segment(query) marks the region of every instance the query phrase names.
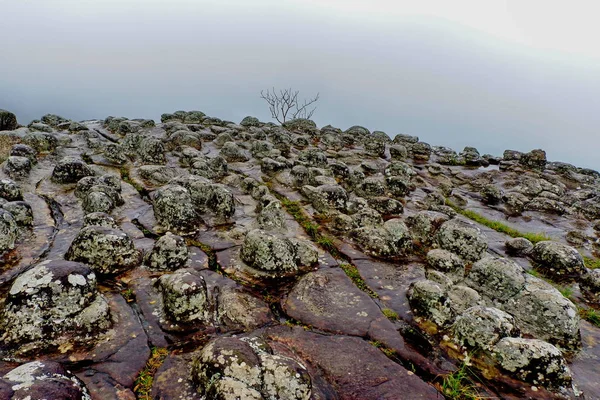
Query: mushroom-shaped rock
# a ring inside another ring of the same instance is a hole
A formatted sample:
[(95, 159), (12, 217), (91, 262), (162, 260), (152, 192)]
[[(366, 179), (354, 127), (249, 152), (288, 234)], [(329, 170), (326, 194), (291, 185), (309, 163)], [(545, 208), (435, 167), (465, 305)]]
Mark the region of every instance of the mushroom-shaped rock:
[(170, 184), (157, 189), (154, 195), (153, 202), (153, 207), (155, 216), (159, 224), (163, 226), (165, 229), (174, 231), (178, 233), (189, 233), (197, 230), (201, 220), (192, 202), (192, 199), (188, 190), (182, 186)]
[(159, 165), (166, 163), (165, 150), (164, 144), (160, 140), (155, 138), (149, 137), (141, 140), (138, 150), (142, 162)]
[(23, 199), (21, 189), (17, 183), (10, 179), (0, 179), (0, 198), (3, 198), (8, 201), (14, 201)]
[(94, 213), (89, 213), (84, 216), (83, 223), (84, 227), (93, 225), (106, 227), (116, 229), (120, 229), (113, 217), (106, 213), (102, 212), (92, 212)]
[(235, 330), (241, 329), (250, 331), (267, 324), (273, 321), (273, 317), (267, 304), (258, 298), (242, 290), (228, 286), (221, 287), (218, 299), (218, 318), (220, 323)]
[(244, 152), (240, 146), (235, 143), (230, 141), (225, 143), (221, 149), (220, 154), (227, 162), (244, 162), (249, 160), (248, 156)]
[(564, 244), (552, 241), (541, 241), (535, 245), (530, 255), (533, 260), (542, 273), (558, 281), (562, 281), (576, 279), (585, 273), (585, 265), (582, 257), (575, 248)]
[(496, 343), (501, 339), (505, 337), (513, 337), (519, 335), (519, 331), (512, 316), (496, 308), (490, 307), (476, 306), (468, 309), (463, 313), (457, 317), (453, 327), (454, 332), (458, 341), (462, 345), (467, 345), (472, 348), (478, 348), (486, 350), (491, 350)]
[(257, 221), (261, 229), (267, 230), (274, 229), (284, 229), (286, 226), (286, 214), (283, 210), (281, 203), (277, 200), (273, 200), (263, 207), (261, 209), (257, 217)]
[(518, 237), (506, 241), (505, 245), (507, 253), (517, 256), (524, 256), (530, 254), (534, 247), (532, 243), (527, 238)]
[(181, 269), (171, 274), (162, 275), (158, 282), (162, 295), (163, 303), (165, 311), (169, 319), (175, 322), (187, 324), (193, 323), (210, 321), (208, 296), (206, 283), (204, 279), (197, 271), (190, 269)]
[(334, 184), (328, 184), (315, 187), (307, 185), (302, 188), (302, 192), (306, 195), (316, 209), (321, 212), (325, 212), (331, 209), (340, 210), (345, 210), (347, 205), (348, 198), (348, 194), (341, 186)]
[(0, 207), (11, 213), (17, 225), (24, 226), (29, 226), (33, 225), (34, 215), (31, 206), (27, 203), (23, 201), (15, 201), (11, 202), (7, 202)]
[(36, 151), (41, 152), (51, 152), (55, 150), (58, 145), (58, 139), (53, 134), (40, 132), (33, 132), (28, 134), (23, 137), (23, 142), (27, 145), (33, 147)]
[(92, 176), (95, 174), (86, 163), (77, 157), (67, 156), (60, 160), (54, 168), (52, 174), (52, 179), (54, 182), (63, 184), (74, 183), (87, 176)]
[(188, 260), (188, 249), (184, 239), (181, 237), (168, 232), (164, 236), (160, 237), (155, 243), (153, 248), (146, 258), (146, 262), (149, 267), (156, 270), (164, 270), (171, 271), (185, 267)]
[(8, 211), (0, 208), (0, 253), (4, 252), (4, 251), (13, 249), (18, 235), (18, 226), (12, 214)]
[(512, 373), (518, 378), (524, 381), (537, 385), (554, 388), (563, 387), (567, 387), (571, 381), (571, 373), (564, 359), (560, 350), (551, 344), (541, 340), (533, 339), (506, 337), (499, 341), (494, 348), (494, 352), (499, 363), (503, 369)]
[(171, 180), (170, 185), (174, 184), (182, 186), (187, 190), (195, 208), (200, 213), (211, 212), (220, 217), (227, 218), (231, 217), (235, 211), (235, 201), (232, 193), (224, 185), (212, 183), (208, 178), (192, 175), (191, 176), (181, 177)]
[(429, 267), (439, 271), (445, 272), (460, 277), (464, 276), (465, 269), (464, 262), (455, 254), (449, 251), (441, 249), (433, 249), (428, 252), (426, 256), (426, 260)]
[(429, 280), (423, 280), (415, 282), (411, 285), (407, 294), (410, 304), (416, 315), (425, 317), (441, 327), (450, 323), (454, 317), (454, 313), (451, 306), (451, 302), (444, 288), (437, 283)]
[(538, 170), (544, 170), (547, 162), (546, 154), (544, 150), (539, 149), (535, 149), (527, 153), (522, 154), (518, 162), (528, 168)]
[(585, 274), (583, 274), (579, 282), (579, 285), (584, 296), (587, 300), (591, 302), (596, 304), (600, 304), (600, 269), (588, 269)]
[(580, 320), (576, 306), (556, 289), (546, 282), (527, 274), (524, 289), (504, 304), (502, 308), (514, 316), (517, 323), (522, 332), (547, 341), (561, 348), (571, 350), (580, 348), (581, 340), (579, 329)]
[(0, 131), (4, 131), (13, 130), (17, 129), (18, 125), (17, 119), (14, 113), (10, 112), (6, 110), (0, 109)]
[(41, 399), (91, 400), (88, 390), (82, 381), (60, 364), (52, 361), (34, 361), (22, 365), (10, 371), (0, 378), (0, 397), (7, 400), (32, 399), (30, 400)]
[(29, 146), (28, 145), (19, 143), (14, 145), (11, 149), (10, 154), (12, 156), (27, 157), (30, 161), (33, 166), (37, 161), (37, 157), (36, 159), (37, 154), (36, 150)]
[(245, 239), (240, 252), (241, 259), (251, 267), (273, 278), (286, 276), (295, 274), (300, 267), (306, 267), (314, 265), (318, 262), (318, 253), (314, 246), (300, 240), (294, 240), (269, 234), (261, 230), (256, 229), (248, 232)]
[(311, 379), (305, 368), (293, 359), (273, 353), (268, 344), (260, 339), (235, 338), (223, 337), (211, 340), (203, 349), (194, 361), (192, 369), (192, 379), (196, 384), (201, 395), (207, 398), (224, 399), (255, 399), (308, 400), (311, 395)]
[(31, 162), (29, 158), (20, 156), (9, 156), (6, 161), (4, 165), (3, 169), (6, 174), (12, 178), (16, 179), (25, 178), (30, 173), (31, 169)]
[(501, 301), (505, 301), (514, 296), (522, 290), (525, 284), (525, 276), (523, 268), (510, 259), (495, 257), (485, 257), (474, 264), (469, 272), (466, 282), (470, 286), (492, 299)]
[(484, 236), (479, 229), (464, 222), (457, 220), (451, 220), (441, 225), (435, 237), (437, 243), (441, 248), (452, 252), (458, 255), (467, 261), (476, 261), (482, 258), (487, 249), (487, 243)]
[(132, 268), (139, 264), (141, 257), (140, 252), (136, 250), (132, 240), (128, 235), (121, 231), (111, 228), (100, 226), (88, 226), (81, 229), (71, 244), (65, 256), (67, 260), (82, 262), (88, 264), (98, 273), (104, 275), (115, 275)]
[(95, 274), (87, 265), (61, 260), (59, 261), (45, 261), (18, 276), (10, 288), (2, 314), (2, 339), (10, 344), (25, 345), (21, 350), (50, 347), (74, 341), (89, 341), (94, 335), (108, 328), (111, 323), (108, 304), (102, 295), (97, 292)]

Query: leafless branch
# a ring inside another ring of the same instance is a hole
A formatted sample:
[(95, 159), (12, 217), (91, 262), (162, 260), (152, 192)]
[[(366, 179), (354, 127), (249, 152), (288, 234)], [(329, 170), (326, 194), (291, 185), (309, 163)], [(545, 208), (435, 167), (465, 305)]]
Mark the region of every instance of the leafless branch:
[(275, 119), (281, 124), (285, 123), (291, 115), (291, 119), (300, 118), (310, 119), (317, 107), (309, 108), (319, 100), (319, 93), (314, 97), (303, 101), (301, 105), (298, 100), (299, 91), (290, 88), (277, 91), (273, 88), (270, 90), (261, 90), (260, 97), (266, 101), (272, 116)]

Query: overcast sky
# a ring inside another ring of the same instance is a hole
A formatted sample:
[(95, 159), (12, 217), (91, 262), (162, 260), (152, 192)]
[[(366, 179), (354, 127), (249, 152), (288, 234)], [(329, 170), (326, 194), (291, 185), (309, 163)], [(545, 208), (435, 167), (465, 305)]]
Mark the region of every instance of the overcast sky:
[(103, 118), (109, 115), (159, 119), (161, 112), (198, 109), (216, 117), (238, 121), (248, 114), (270, 121), (267, 107), (258, 96), (261, 88), (292, 86), (308, 97), (320, 91), (321, 97), (314, 118), (319, 126), (330, 124), (344, 129), (355, 124), (390, 134), (410, 133), (434, 145), (445, 145), (460, 150), (467, 145), (476, 147), (483, 153), (499, 154), (507, 148), (525, 151), (542, 147), (551, 159), (599, 169), (600, 126), (600, 45), (599, 2), (579, 0), (454, 1), (318, 0), (0, 0), (0, 107), (14, 111), (22, 124), (51, 111), (73, 119)]

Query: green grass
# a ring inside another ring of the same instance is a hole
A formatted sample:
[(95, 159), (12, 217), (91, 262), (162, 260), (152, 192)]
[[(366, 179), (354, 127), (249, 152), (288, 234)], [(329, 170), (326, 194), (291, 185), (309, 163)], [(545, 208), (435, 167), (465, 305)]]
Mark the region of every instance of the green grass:
[(133, 291), (133, 290), (128, 288), (121, 291), (121, 294), (125, 300), (129, 303), (133, 302), (135, 299), (135, 295)]
[(442, 392), (447, 399), (456, 400), (475, 400), (479, 398), (476, 391), (465, 364), (463, 364), (458, 370), (445, 376), (441, 385)]
[(394, 321), (398, 320), (399, 319), (399, 315), (393, 310), (389, 308), (384, 308), (383, 307), (382, 312), (389, 320)]
[(373, 298), (378, 298), (379, 296), (372, 289), (368, 287), (364, 280), (361, 276), (356, 266), (351, 264), (343, 263), (339, 266), (353, 282), (358, 288), (366, 293)]
[(526, 274), (527, 273), (533, 276), (541, 279), (543, 278), (541, 274), (537, 271), (534, 269), (528, 269), (530, 270), (526, 270)]
[(579, 308), (579, 314), (581, 318), (586, 320), (587, 321), (600, 328), (600, 312), (596, 310), (592, 309), (587, 309)]
[(461, 208), (449, 200), (446, 200), (446, 204), (452, 208), (458, 213), (474, 221), (490, 228), (494, 230), (505, 234), (514, 238), (521, 237), (525, 238), (535, 244), (541, 241), (551, 240), (551, 238), (545, 234), (541, 233), (522, 232), (507, 225), (499, 221), (489, 219), (486, 217), (474, 211)]
[(555, 286), (565, 298), (570, 299), (574, 292), (572, 287), (568, 286), (555, 285), (557, 286)]
[(151, 356), (148, 360), (144, 368), (138, 376), (135, 382), (134, 390), (137, 399), (146, 400), (152, 400), (151, 391), (155, 374), (164, 361), (168, 354), (168, 350), (165, 348), (152, 347), (151, 352)]
[(583, 257), (584, 263), (587, 268), (592, 269), (596, 269), (600, 268), (600, 259), (592, 257), (584, 256)]

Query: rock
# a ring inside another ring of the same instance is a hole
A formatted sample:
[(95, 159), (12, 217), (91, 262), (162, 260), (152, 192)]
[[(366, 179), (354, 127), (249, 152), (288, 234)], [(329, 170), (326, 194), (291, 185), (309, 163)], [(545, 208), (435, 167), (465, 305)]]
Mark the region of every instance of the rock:
[(21, 189), (17, 183), (10, 179), (0, 179), (0, 198), (3, 198), (8, 201), (13, 201), (22, 200), (23, 198)]
[(557, 281), (567, 281), (575, 279), (585, 273), (585, 265), (582, 256), (573, 247), (552, 241), (541, 241), (535, 245), (530, 255), (536, 266), (544, 275), (548, 276)]
[(464, 159), (465, 163), (465, 165), (470, 166), (479, 166), (482, 164), (482, 160), (479, 152), (476, 148), (468, 146), (464, 148), (463, 152), (461, 152), (460, 156)]
[(405, 146), (398, 144), (394, 145), (390, 145), (389, 149), (392, 160), (405, 160), (408, 156), (408, 152)]
[(24, 226), (28, 227), (33, 225), (34, 218), (33, 211), (30, 205), (23, 201), (15, 201), (11, 202), (7, 202), (0, 207), (11, 213), (17, 225)]
[(341, 186), (329, 184), (316, 187), (307, 185), (302, 188), (303, 193), (311, 202), (317, 211), (325, 213), (332, 209), (344, 211), (347, 208), (348, 196), (347, 192)]
[(196, 271), (191, 269), (179, 269), (173, 273), (162, 275), (159, 279), (157, 283), (161, 291), (165, 313), (171, 321), (185, 324), (207, 322), (211, 320), (206, 282), (202, 276)]
[(236, 143), (229, 141), (224, 144), (219, 154), (228, 162), (244, 162), (249, 160), (248, 156), (244, 152)]
[(10, 131), (14, 130), (18, 128), (18, 124), (16, 116), (12, 113), (8, 111), (0, 109), (0, 131)]
[(274, 278), (291, 274), (295, 274), (300, 267), (306, 267), (314, 265), (318, 262), (318, 252), (314, 247), (299, 240), (292, 240), (272, 235), (257, 229), (248, 232), (245, 239), (240, 252), (241, 259), (251, 267), (260, 271), (266, 275)]
[(63, 368), (59, 363), (51, 361), (33, 361), (19, 366), (5, 374), (0, 380), (0, 387), (5, 388), (6, 392), (0, 389), (0, 394), (2, 398), (8, 400), (31, 399), (45, 399), (47, 398), (72, 400), (87, 400), (91, 399), (88, 389), (85, 386), (76, 376), (69, 371)]
[(61, 124), (70, 122), (69, 121), (69, 120), (61, 116), (53, 114), (47, 114), (41, 117), (41, 122), (48, 125), (56, 127)]
[(418, 142), (413, 144), (410, 148), (413, 158), (418, 161), (425, 161), (429, 160), (432, 150), (431, 146), (427, 143), (423, 142)]
[(547, 162), (546, 155), (545, 151), (540, 149), (536, 149), (529, 152), (521, 155), (518, 162), (528, 168), (536, 170), (544, 170)]
[(0, 254), (8, 250), (12, 250), (15, 246), (15, 242), (18, 236), (18, 226), (12, 214), (8, 211), (0, 208)]
[(229, 218), (235, 213), (235, 201), (232, 193), (224, 185), (213, 183), (203, 177), (191, 175), (186, 177), (176, 178), (169, 183), (180, 185), (187, 190), (197, 212), (200, 213), (212, 212), (217, 216), (223, 218)]
[(356, 213), (352, 215), (353, 225), (355, 228), (368, 227), (375, 227), (383, 225), (383, 220), (380, 214), (376, 211), (368, 207), (366, 207), (361, 209)]
[(484, 203), (491, 205), (496, 205), (502, 200), (503, 196), (502, 191), (495, 185), (490, 184), (485, 186), (484, 186), (480, 192), (482, 196)]
[(478, 292), (468, 286), (458, 285), (452, 285), (448, 288), (448, 292), (447, 294), (450, 301), (450, 309), (457, 315), (464, 313), (468, 309), (475, 306), (483, 305), (484, 302)]
[(352, 235), (356, 241), (363, 249), (365, 253), (378, 257), (391, 257), (403, 255), (412, 247), (412, 238), (408, 229), (404, 223), (398, 219), (386, 221), (383, 227), (375, 226), (363, 226), (352, 231)]
[(113, 217), (106, 213), (102, 212), (92, 212), (94, 213), (89, 213), (84, 216), (83, 225), (84, 227), (89, 226), (101, 226), (116, 229), (120, 229)]
[(277, 200), (273, 200), (263, 207), (261, 209), (257, 216), (257, 221), (260, 228), (266, 230), (277, 229), (281, 229), (285, 230), (286, 226), (286, 214), (283, 210), (281, 203)]
[(449, 273), (453, 276), (461, 278), (464, 277), (465, 269), (463, 261), (455, 254), (446, 250), (440, 249), (433, 249), (428, 252), (426, 257), (427, 263), (429, 267), (442, 272)]
[(512, 373), (518, 378), (524, 381), (537, 385), (554, 388), (561, 387), (567, 387), (571, 381), (571, 373), (562, 355), (561, 351), (554, 346), (541, 340), (521, 338), (504, 338), (493, 348), (497, 359), (502, 368)]
[(503, 154), (503, 160), (506, 161), (518, 161), (521, 157), (523, 153), (520, 152), (515, 150), (505, 150)]
[(306, 165), (320, 168), (324, 168), (328, 166), (327, 155), (320, 150), (316, 149), (308, 149), (302, 151), (297, 159), (302, 162)]
[(422, 316), (440, 326), (445, 326), (451, 323), (454, 318), (454, 312), (451, 306), (451, 301), (448, 297), (444, 288), (437, 283), (429, 280), (421, 280), (415, 282), (411, 285), (407, 294), (411, 307), (417, 316)]
[(76, 183), (81, 179), (88, 176), (93, 176), (94, 172), (90, 169), (88, 165), (80, 159), (76, 157), (67, 156), (60, 160), (53, 169), (52, 176), (52, 180), (57, 183), (67, 184), (68, 183)]
[(217, 310), (219, 322), (230, 329), (235, 330), (243, 330), (250, 331), (270, 323), (273, 321), (273, 316), (269, 307), (266, 303), (250, 294), (238, 289), (227, 286), (223, 286), (220, 290), (218, 301), (218, 310)]
[(166, 151), (163, 143), (158, 139), (149, 137), (142, 139), (139, 145), (138, 152), (142, 162), (159, 165), (166, 164), (166, 159), (165, 155)]
[(476, 261), (482, 258), (487, 249), (487, 243), (485, 237), (479, 229), (464, 222), (457, 220), (451, 220), (442, 224), (435, 236), (435, 241), (441, 248), (452, 252), (458, 255), (466, 261)]
[(153, 204), (154, 213), (158, 223), (166, 229), (179, 233), (190, 233), (198, 230), (201, 220), (192, 202), (192, 199), (188, 190), (182, 186), (170, 184), (160, 188), (154, 193)]
[(506, 250), (508, 254), (518, 256), (525, 256), (531, 253), (534, 247), (532, 243), (528, 239), (519, 237), (519, 238), (508, 239), (505, 243)]
[(21, 346), (20, 353), (77, 342), (86, 344), (111, 325), (111, 321), (108, 304), (102, 295), (97, 292), (95, 273), (87, 266), (79, 263), (61, 260), (57, 261), (45, 261), (18, 276), (12, 284), (2, 312), (2, 340), (13, 345)]
[(311, 379), (304, 366), (291, 358), (275, 354), (266, 342), (257, 338), (232, 338), (222, 337), (211, 340), (202, 350), (199, 355), (194, 361), (192, 369), (192, 378), (196, 384), (201, 395), (216, 399), (257, 399), (308, 400), (311, 395)]
[(88, 226), (81, 229), (71, 244), (65, 256), (66, 260), (82, 262), (88, 264), (98, 273), (104, 275), (115, 275), (137, 266), (140, 262), (141, 257), (139, 251), (135, 249), (133, 242), (124, 232), (115, 229), (99, 226)]
[(600, 269), (587, 269), (579, 281), (579, 285), (583, 295), (590, 303), (600, 304)]
[(401, 215), (405, 209), (403, 205), (400, 201), (384, 196), (379, 197), (371, 197), (367, 199), (369, 206), (384, 216), (394, 216)]
[(430, 211), (421, 211), (406, 218), (406, 223), (409, 228), (414, 239), (423, 245), (428, 245), (432, 243), (434, 238), (434, 234), (444, 222), (448, 221), (449, 217), (444, 214)]
[(385, 156), (386, 145), (385, 142), (379, 140), (367, 139), (365, 143), (365, 148), (366, 152), (373, 156), (378, 157), (384, 158)]
[(152, 269), (162, 271), (173, 271), (185, 267), (188, 260), (188, 249), (184, 239), (181, 237), (168, 232), (164, 236), (160, 237), (155, 243), (153, 248), (146, 258), (147, 265)]
[(478, 349), (491, 350), (500, 339), (507, 337), (514, 337), (519, 335), (519, 331), (512, 316), (496, 308), (479, 306), (476, 306), (468, 309), (458, 316), (453, 326), (453, 330), (459, 344)]
[(468, 285), (475, 289), (480, 293), (494, 300), (505, 301), (511, 298), (520, 292), (523, 288), (525, 284), (524, 269), (510, 259), (495, 257), (486, 257), (474, 263), (466, 279)]
[(536, 338), (545, 340), (563, 349), (572, 350), (578, 349), (581, 345), (581, 340), (579, 330), (579, 324), (580, 320), (576, 306), (556, 289), (547, 283), (530, 275), (526, 275), (526, 282), (522, 290), (503, 305), (503, 309), (513, 315), (519, 327), (524, 334), (529, 334)]
[(251, 127), (252, 126), (256, 127), (260, 126), (260, 122), (257, 118), (250, 116), (246, 116), (240, 123), (240, 125), (247, 127)]
[(406, 143), (407, 144), (414, 144), (416, 143), (420, 140), (417, 136), (413, 136), (405, 134), (398, 134), (394, 137), (393, 141), (394, 143), (398, 143), (402, 144)]
[(33, 132), (28, 134), (23, 137), (23, 143), (32, 147), (38, 152), (51, 152), (55, 150), (58, 145), (58, 140), (53, 134), (37, 132)]
[(31, 163), (30, 159), (26, 157), (16, 156), (9, 156), (6, 161), (4, 165), (3, 169), (6, 174), (12, 178), (16, 179), (23, 178), (27, 177), (31, 170)]
[(11, 156), (27, 157), (30, 161), (31, 166), (32, 165), (37, 163), (37, 152), (31, 147), (25, 144), (16, 144), (11, 148), (10, 155)]

